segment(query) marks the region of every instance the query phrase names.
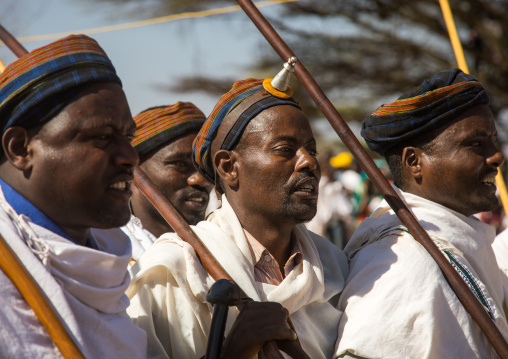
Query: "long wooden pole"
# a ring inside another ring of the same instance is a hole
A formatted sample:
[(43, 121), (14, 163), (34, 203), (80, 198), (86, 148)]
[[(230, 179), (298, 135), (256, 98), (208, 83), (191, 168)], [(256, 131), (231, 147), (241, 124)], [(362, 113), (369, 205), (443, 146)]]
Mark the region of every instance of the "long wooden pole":
[[(439, 0), (443, 16), (444, 17), (450, 39), (458, 66), (464, 73), (469, 73), (461, 42), (458, 35), (448, 0)], [(498, 173), (496, 177), (496, 183), (504, 211), (508, 216), (508, 193), (503, 176), (499, 167), (498, 169)]]
[[(352, 153), (375, 186), (416, 240), (425, 248), (441, 269), (445, 277), (461, 302), (484, 333), (500, 358), (508, 358), (508, 345), (500, 331), (488, 315), (484, 308), (457, 272), (433, 242), (391, 186), (349, 128), (336, 109), (304, 66), (301, 61), (298, 61), (295, 68), (295, 74), (310, 95), (317, 106), (321, 110), (341, 139)], [(250, 0), (237, 0), (238, 3), (270, 44), (283, 60), (287, 61), (291, 56), (296, 56), (271, 25)]]
[(55, 312), (53, 307), (49, 304), (46, 297), (43, 293), (39, 286), (23, 265), (2, 236), (0, 234), (0, 268), (12, 282), (31, 308), (64, 358), (75, 359), (85, 358), (84, 357)]

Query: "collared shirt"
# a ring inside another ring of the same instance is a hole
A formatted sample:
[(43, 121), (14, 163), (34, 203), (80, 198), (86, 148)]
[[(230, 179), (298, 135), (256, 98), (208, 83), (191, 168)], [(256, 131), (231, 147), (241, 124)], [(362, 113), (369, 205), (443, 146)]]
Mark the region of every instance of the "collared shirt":
[(244, 229), (247, 241), (249, 243), (252, 257), (254, 261), (254, 276), (256, 281), (258, 282), (275, 285), (279, 285), (288, 274), (299, 264), (303, 262), (303, 256), (300, 244), (292, 235), (290, 244), (291, 250), (289, 258), (284, 266), (284, 277), (277, 261), (264, 246), (260, 243), (248, 232)]
[[(0, 184), (6, 200), (17, 213), (29, 217), (32, 222), (55, 233), (60, 236), (77, 244), (79, 244), (58, 226), (48, 217), (28, 200), (5, 182), (0, 179)], [(90, 236), (87, 240), (86, 246), (92, 248), (97, 248)]]

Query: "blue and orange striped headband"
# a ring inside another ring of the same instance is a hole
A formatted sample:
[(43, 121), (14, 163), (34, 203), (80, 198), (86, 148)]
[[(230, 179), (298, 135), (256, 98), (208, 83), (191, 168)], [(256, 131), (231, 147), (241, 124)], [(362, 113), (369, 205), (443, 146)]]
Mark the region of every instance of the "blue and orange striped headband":
[(459, 69), (449, 69), (438, 73), (392, 103), (383, 105), (365, 119), (362, 124), (361, 134), (370, 149), (384, 156), (387, 150), (421, 134), (429, 132), (453, 120), (463, 112), (479, 104), (489, 104), (489, 98), (485, 90), (474, 76), (466, 74)]
[(213, 183), (215, 182), (215, 173), (212, 161), (212, 144), (214, 148), (230, 150), (237, 144), (248, 123), (260, 113), (271, 107), (281, 105), (289, 105), (300, 108), (297, 102), (290, 97), (292, 93), (290, 87), (286, 93), (273, 91), (273, 87), (269, 92), (265, 89), (270, 86), (268, 80), (249, 79), (235, 82), (231, 90), (221, 97), (204, 124), (193, 143), (193, 159), (196, 168), (206, 179)]
[(206, 119), (205, 115), (193, 104), (189, 102), (177, 102), (176, 104), (168, 106), (148, 109), (134, 117), (137, 128), (133, 139), (132, 144), (142, 159), (147, 154), (162, 145), (170, 142), (186, 134), (199, 131)]
[(72, 35), (33, 51), (10, 64), (0, 76), (0, 125), (3, 134), (7, 128), (14, 126), (22, 126), (28, 128), (45, 123), (58, 114), (77, 93), (77, 88), (85, 84), (97, 82), (115, 82), (122, 85), (111, 62), (104, 51), (94, 39), (84, 35)]

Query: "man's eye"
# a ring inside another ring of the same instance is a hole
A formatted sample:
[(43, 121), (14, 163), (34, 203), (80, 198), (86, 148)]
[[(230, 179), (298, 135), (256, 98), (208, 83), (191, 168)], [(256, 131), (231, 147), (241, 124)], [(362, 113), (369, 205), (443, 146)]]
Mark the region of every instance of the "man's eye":
[(95, 139), (102, 140), (107, 140), (111, 139), (112, 136), (109, 134), (100, 134), (95, 136)]

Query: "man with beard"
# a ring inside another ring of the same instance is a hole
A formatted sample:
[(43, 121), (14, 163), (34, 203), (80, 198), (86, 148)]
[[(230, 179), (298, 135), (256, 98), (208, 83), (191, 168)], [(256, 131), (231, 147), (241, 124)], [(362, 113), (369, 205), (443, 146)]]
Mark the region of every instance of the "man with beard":
[[(130, 280), (126, 269), (132, 254), (129, 239), (117, 227), (126, 224), (130, 217), (129, 202), (131, 195), (130, 186), (138, 157), (130, 143), (135, 127), (120, 81), (110, 60), (95, 40), (83, 35), (73, 35), (30, 52), (7, 67), (0, 77), (0, 123), (2, 134), (2, 147), (0, 157), (0, 228), (1, 236), (35, 282), (74, 343), (86, 358), (144, 358), (146, 354), (146, 334), (130, 322), (125, 312), (129, 302), (125, 292)], [(0, 332), (0, 358), (53, 358), (62, 356), (52, 340), (59, 341), (55, 336), (50, 337), (52, 322), (47, 332), (28, 304), (30, 297), (20, 295), (24, 286), (14, 287), (20, 274), (0, 271)], [(7, 257), (2, 255), (0, 259), (3, 263)]]
[[(150, 108), (133, 117), (137, 128), (132, 144), (140, 157), (140, 167), (175, 207), (189, 224), (194, 225), (203, 220), (208, 203), (209, 193), (213, 186), (197, 172), (193, 165), (192, 156), (192, 142), (207, 117), (194, 105), (188, 102), (179, 102), (173, 105)], [(174, 231), (138, 188), (133, 186), (131, 203), (132, 215), (128, 224), (121, 229), (130, 237), (133, 249), (132, 259), (136, 261), (156, 240), (161, 234)]]
[[(327, 240), (307, 231), (303, 223), (315, 216), (320, 170), (316, 157), (316, 143), (308, 120), (291, 96), (291, 89), (275, 90), (269, 80), (247, 79), (236, 83), (218, 102), (194, 141), (193, 158), (199, 172), (211, 182), (222, 195), (222, 207), (192, 229), (248, 297), (260, 303), (251, 302), (240, 312), (233, 306), (229, 311), (226, 333), (230, 331), (233, 321), (238, 317), (235, 329), (243, 322), (242, 331), (233, 331), (226, 344), (239, 343), (235, 351), (232, 346), (222, 356), (230, 358), (253, 358), (266, 340), (298, 338), (304, 350), (313, 358), (331, 358), (341, 312), (335, 308), (348, 270), (343, 253)], [(139, 260), (132, 268), (133, 281), (127, 292), (132, 301), (127, 314), (148, 333), (148, 357), (169, 358), (198, 358), (204, 355), (210, 326), (212, 308), (205, 298), (213, 280), (204, 270), (192, 248), (175, 234), (164, 234)], [(296, 330), (296, 335), (290, 330), (286, 320), (288, 315)]]
[[(496, 128), (486, 91), (475, 78), (456, 69), (441, 71), (391, 104), (382, 106), (364, 120), (362, 134), (370, 149), (386, 157), (394, 179), (395, 189), (437, 246), (468, 285), (503, 335), (508, 339), (508, 326), (503, 311), (504, 297), (501, 275), (491, 246), (496, 230), (474, 218), (475, 213), (494, 210), (499, 206), (494, 181), (498, 169), (504, 160), (496, 145)], [(345, 249), (350, 263), (350, 275), (338, 306), (344, 313), (339, 328), (338, 357), (397, 358), (492, 358), (493, 350), (483, 333), (459, 301), (437, 265), (426, 251), (411, 235), (384, 200), (370, 217), (362, 222)]]

